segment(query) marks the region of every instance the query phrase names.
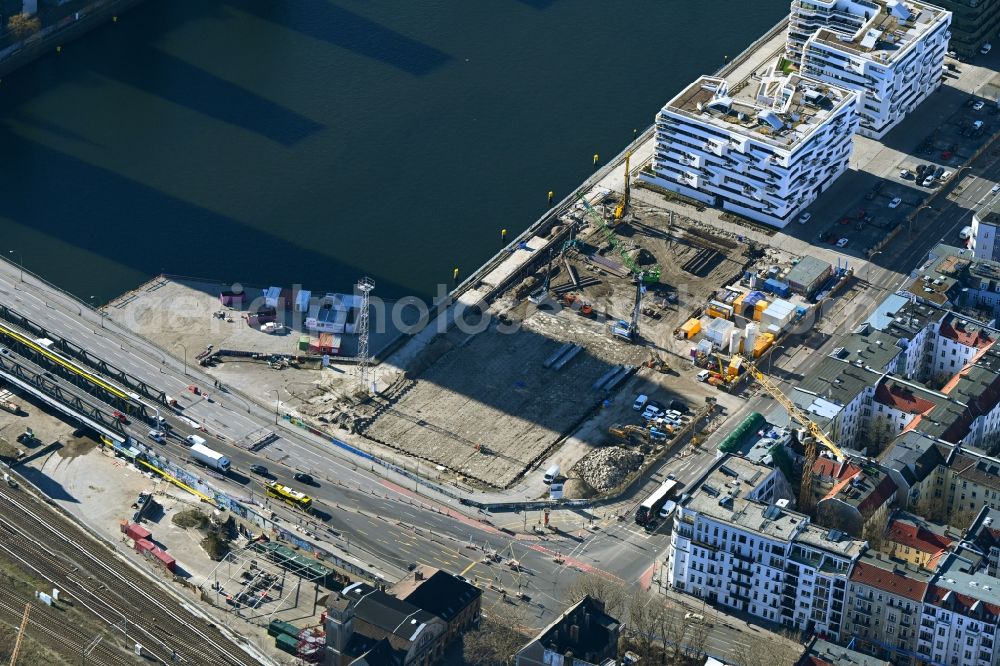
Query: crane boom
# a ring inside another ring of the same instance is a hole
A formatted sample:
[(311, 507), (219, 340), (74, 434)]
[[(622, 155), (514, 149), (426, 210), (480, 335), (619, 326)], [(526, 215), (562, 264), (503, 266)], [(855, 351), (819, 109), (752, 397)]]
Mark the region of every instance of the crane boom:
[(621, 220), (626, 212), (630, 201), (630, 151), (628, 151), (625, 158), (624, 189), (622, 198), (616, 207), (614, 213), (614, 220)]
[(807, 429), (811, 436), (826, 447), (837, 459), (843, 461), (846, 456), (842, 451), (819, 427), (782, 392), (780, 388), (750, 362), (746, 361), (748, 371), (758, 384), (788, 412), (789, 417)]
[(10, 658), (9, 666), (16, 666), (19, 653), (25, 633), (31, 607), (30, 602), (26, 603), (24, 612), (15, 643)]

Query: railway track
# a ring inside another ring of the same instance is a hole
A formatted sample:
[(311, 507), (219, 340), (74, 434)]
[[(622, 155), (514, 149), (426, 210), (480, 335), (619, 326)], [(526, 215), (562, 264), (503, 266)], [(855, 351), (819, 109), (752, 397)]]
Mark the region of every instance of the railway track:
[(148, 657), (158, 663), (222, 666), (253, 666), (259, 662), (222, 635), (216, 627), (188, 612), (168, 594), (120, 559), (118, 554), (85, 533), (67, 518), (21, 492), (11, 490), (3, 486), (0, 490), (0, 553), (14, 560), (40, 579), (47, 581), (69, 596), (75, 604), (85, 607), (132, 641), (142, 645)]
[[(34, 603), (26, 630), (27, 637), (42, 645), (51, 651), (65, 657), (68, 663), (76, 663), (95, 638), (80, 628), (66, 622), (63, 613), (38, 603)], [(95, 665), (120, 666), (135, 666), (135, 659), (108, 640), (101, 640), (87, 656), (88, 662)], [(0, 589), (0, 616), (9, 619), (6, 623), (16, 632), (23, 614), (24, 606), (30, 599), (10, 591)]]

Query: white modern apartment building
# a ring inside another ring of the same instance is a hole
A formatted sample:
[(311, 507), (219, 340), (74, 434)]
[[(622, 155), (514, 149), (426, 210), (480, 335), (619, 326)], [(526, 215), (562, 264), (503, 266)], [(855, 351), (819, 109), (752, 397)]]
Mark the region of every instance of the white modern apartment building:
[(839, 532), (813, 526), (808, 516), (789, 509), (790, 488), (781, 471), (728, 456), (718, 461), (703, 483), (693, 490), (676, 512), (667, 563), (669, 583), (675, 589), (791, 627), (839, 637), (844, 617), (848, 580), (852, 564), (862, 552), (865, 544)]
[(975, 258), (992, 261), (1000, 261), (1000, 240), (997, 235), (1000, 230), (1000, 199), (995, 198), (973, 214), (972, 231), (969, 241), (969, 246), (973, 251)]
[(858, 126), (857, 95), (845, 89), (792, 75), (766, 78), (739, 91), (731, 90), (723, 78), (701, 77), (668, 102), (656, 117), (656, 146), (650, 169), (644, 169), (639, 177), (648, 182), (699, 201), (781, 228), (811, 202), (847, 168), (852, 148), (851, 136)]
[(950, 34), (951, 13), (933, 5), (913, 0), (792, 0), (786, 56), (798, 66), (800, 75), (859, 91), (860, 134), (873, 138), (881, 138), (940, 85)]

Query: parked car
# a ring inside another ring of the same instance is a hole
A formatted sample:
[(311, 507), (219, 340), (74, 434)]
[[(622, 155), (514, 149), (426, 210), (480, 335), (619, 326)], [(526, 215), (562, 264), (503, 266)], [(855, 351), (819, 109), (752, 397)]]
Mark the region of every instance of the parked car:
[(973, 111), (979, 111), (983, 109), (985, 105), (985, 103), (981, 100), (979, 100), (974, 103), (972, 107)]
[(895, 197), (889, 202), (888, 207), (892, 209), (893, 209), (899, 206), (901, 202), (901, 198), (899, 197)]
[(986, 55), (990, 52), (992, 47), (991, 43), (987, 42), (981, 47), (980, 52), (982, 55)]
[(636, 411), (642, 411), (648, 401), (648, 396), (644, 394), (640, 394), (636, 399), (633, 404), (632, 408)]
[(921, 184), (922, 186), (927, 187), (931, 187), (933, 184), (935, 179), (933, 175), (930, 175), (925, 177)]
[(983, 127), (984, 123), (985, 122), (981, 120), (977, 120), (973, 122), (972, 127), (973, 130), (978, 130)]
[(807, 213), (803, 213), (799, 216), (798, 221), (800, 224), (804, 224), (808, 222), (811, 218), (812, 217), (811, 213), (805, 212)]
[(1000, 183), (994, 185), (991, 189), (991, 193), (994, 194), (1000, 192)]
[(938, 179), (942, 178), (943, 174), (944, 174), (945, 170), (942, 166), (937, 166), (934, 171), (934, 176), (937, 180)]
[(914, 178), (914, 173), (907, 169), (905, 169), (900, 171), (900, 177), (905, 180), (909, 180)]
[(849, 243), (849, 239), (846, 237), (842, 237), (837, 241), (836, 245), (841, 248), (846, 247)]
[(706, 382), (710, 376), (710, 372), (707, 370), (701, 370), (696, 376), (697, 381), (702, 382)]
[(941, 175), (941, 180), (947, 180), (953, 175), (952, 171), (947, 170)]
[(684, 617), (685, 621), (696, 623), (700, 623), (704, 621), (704, 617), (702, 614), (693, 612), (687, 612)]

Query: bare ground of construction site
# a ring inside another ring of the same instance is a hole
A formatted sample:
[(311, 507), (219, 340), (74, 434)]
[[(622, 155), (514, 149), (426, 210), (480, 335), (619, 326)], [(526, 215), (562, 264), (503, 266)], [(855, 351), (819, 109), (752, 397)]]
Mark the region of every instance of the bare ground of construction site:
[[(566, 470), (598, 446), (608, 444), (607, 427), (613, 423), (631, 417), (631, 392), (622, 397), (623, 386), (670, 384), (662, 398), (680, 397), (693, 405), (704, 403), (705, 391), (677, 373), (659, 375), (656, 383), (625, 381), (609, 393), (594, 390), (593, 384), (616, 365), (641, 366), (652, 360), (682, 367), (684, 348), (674, 340), (674, 330), (721, 287), (741, 274), (748, 260), (746, 245), (638, 206), (615, 230), (620, 247), (612, 247), (601, 228), (581, 226), (577, 245), (533, 276), (540, 285), (548, 274), (554, 298), (540, 306), (527, 301), (525, 293), (508, 292), (492, 303), (493, 324), (484, 332), (468, 334), (456, 329), (438, 338), (408, 370), (406, 379), (375, 401), (370, 414), (360, 413), (362, 433), (375, 442), (453, 471), (476, 485), (508, 487), (542, 461), (556, 460)], [(643, 267), (660, 266), (660, 280), (644, 292), (637, 341), (632, 343), (610, 334), (611, 322), (631, 318), (637, 285), (620, 254), (622, 248)], [(565, 343), (578, 344), (582, 351), (558, 371), (542, 366)], [(594, 253), (612, 262), (595, 261)]]

